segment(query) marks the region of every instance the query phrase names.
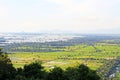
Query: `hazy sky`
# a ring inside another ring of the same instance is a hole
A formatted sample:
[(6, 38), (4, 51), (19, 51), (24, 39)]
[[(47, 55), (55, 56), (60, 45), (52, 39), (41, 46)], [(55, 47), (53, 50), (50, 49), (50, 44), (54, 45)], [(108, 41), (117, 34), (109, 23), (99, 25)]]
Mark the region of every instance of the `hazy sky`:
[(110, 33), (120, 33), (120, 0), (0, 0), (0, 32), (19, 32), (23, 31), (26, 32), (32, 32), (51, 31), (67, 31), (76, 32), (87, 33), (85, 32), (93, 33), (97, 32)]

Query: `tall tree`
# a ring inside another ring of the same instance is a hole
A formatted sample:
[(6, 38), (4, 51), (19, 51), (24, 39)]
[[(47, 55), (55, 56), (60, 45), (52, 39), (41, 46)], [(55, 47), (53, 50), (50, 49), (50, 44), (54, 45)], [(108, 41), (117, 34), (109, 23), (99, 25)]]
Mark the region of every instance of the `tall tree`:
[(64, 71), (59, 67), (56, 67), (54, 68), (48, 73), (47, 80), (65, 80), (64, 75), (63, 76)]
[(26, 78), (33, 78), (34, 76), (35, 79), (39, 78), (40, 79), (44, 78), (44, 74), (45, 72), (43, 68), (45, 68), (40, 64), (42, 63), (37, 61), (35, 62), (34, 62), (28, 65), (25, 65), (23, 71)]
[(11, 61), (7, 54), (7, 53), (2, 52), (1, 48), (0, 50), (0, 80), (6, 80), (7, 79), (12, 80), (13, 76), (14, 78), (15, 68), (13, 66)]

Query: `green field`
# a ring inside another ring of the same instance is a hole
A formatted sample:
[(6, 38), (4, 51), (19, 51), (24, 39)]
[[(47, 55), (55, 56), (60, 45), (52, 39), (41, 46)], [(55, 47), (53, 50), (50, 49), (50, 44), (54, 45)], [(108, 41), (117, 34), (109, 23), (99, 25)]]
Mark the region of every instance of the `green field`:
[[(82, 45), (68, 46), (61, 49), (65, 51), (57, 52), (18, 52), (11, 54), (9, 54), (9, 56), (11, 59), (13, 64), (16, 68), (21, 67), (22, 67), (26, 64), (28, 64), (35, 61), (35, 60), (39, 60), (43, 62), (43, 66), (47, 69), (49, 69), (53, 67), (54, 66), (59, 66), (63, 68), (64, 69), (68, 67), (69, 66), (77, 66), (79, 64), (84, 64), (88, 66), (92, 69), (96, 70), (101, 66), (107, 61), (112, 60), (110, 59), (114, 59), (118, 56), (120, 56), (120, 45), (101, 44), (100, 42), (100, 44), (90, 45)], [(60, 49), (58, 48), (53, 48), (56, 49)]]

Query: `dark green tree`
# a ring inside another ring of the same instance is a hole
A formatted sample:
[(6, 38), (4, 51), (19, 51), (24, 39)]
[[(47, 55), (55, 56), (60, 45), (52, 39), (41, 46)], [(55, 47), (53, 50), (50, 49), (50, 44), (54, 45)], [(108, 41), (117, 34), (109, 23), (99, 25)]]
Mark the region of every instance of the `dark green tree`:
[(63, 76), (64, 71), (59, 67), (56, 67), (54, 68), (49, 72), (46, 80), (65, 80), (64, 75)]
[(67, 68), (64, 75), (65, 75), (67, 80), (100, 80), (100, 78), (97, 74), (96, 71), (90, 69), (86, 66), (82, 64), (80, 66), (72, 68), (72, 67)]
[(40, 79), (43, 79), (45, 74), (45, 72), (43, 68), (45, 68), (40, 64), (42, 63), (37, 61), (35, 62), (34, 62), (28, 65), (25, 65), (23, 71), (26, 78), (33, 78), (38, 79), (36, 78)]
[(78, 69), (77, 69), (79, 73), (78, 75), (78, 77), (79, 75), (78, 80), (100, 80), (100, 78), (97, 74), (96, 71), (89, 69), (90, 68), (84, 65), (82, 63), (79, 67), (78, 65)]
[(65, 72), (64, 75), (66, 79), (67, 80), (77, 80), (78, 74), (79, 74), (76, 67), (68, 67)]
[(14, 68), (10, 59), (7, 54), (7, 53), (2, 52), (1, 48), (0, 51), (0, 80), (6, 80), (7, 79), (12, 80), (13, 77), (14, 79), (15, 73), (15, 68)]

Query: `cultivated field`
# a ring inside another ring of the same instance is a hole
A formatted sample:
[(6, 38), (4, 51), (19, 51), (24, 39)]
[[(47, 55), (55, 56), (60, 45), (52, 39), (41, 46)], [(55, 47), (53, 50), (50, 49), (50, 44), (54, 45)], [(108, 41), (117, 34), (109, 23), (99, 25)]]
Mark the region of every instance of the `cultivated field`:
[(77, 66), (78, 64), (79, 63), (88, 65), (90, 68), (95, 70), (99, 68), (101, 66), (107, 61), (114, 59), (119, 56), (120, 56), (120, 45), (101, 44), (98, 44), (94, 45), (82, 45), (68, 46), (61, 49), (65, 51), (57, 52), (18, 52), (11, 54), (9, 54), (10, 59), (11, 57), (12, 62), (16, 68), (21, 67), (23, 67), (24, 64), (27, 64), (32, 62), (36, 60), (38, 60), (42, 61), (44, 66), (45, 66), (46, 69), (52, 68), (54, 66), (59, 66), (63, 68), (65, 68), (69, 66)]

